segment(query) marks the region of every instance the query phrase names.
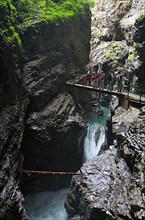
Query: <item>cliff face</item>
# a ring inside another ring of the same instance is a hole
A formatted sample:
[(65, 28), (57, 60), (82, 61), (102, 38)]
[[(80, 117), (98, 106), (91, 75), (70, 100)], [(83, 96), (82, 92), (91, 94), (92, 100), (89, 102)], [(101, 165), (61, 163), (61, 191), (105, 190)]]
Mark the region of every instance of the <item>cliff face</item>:
[[(66, 21), (53, 24), (43, 24), (29, 27), (23, 32), (22, 39), (24, 47), (25, 60), (24, 77), (24, 81), (25, 87), (28, 92), (30, 99), (26, 124), (22, 145), (22, 150), (24, 157), (24, 168), (27, 169), (41, 170), (60, 171), (77, 171), (80, 167), (82, 163), (83, 149), (83, 142), (85, 129), (84, 112), (71, 95), (63, 91), (63, 85), (69, 78), (69, 70), (77, 66), (82, 66), (88, 62), (89, 56), (90, 22), (90, 13), (87, 8), (84, 14), (77, 15)], [(45, 177), (45, 181), (42, 181), (42, 177), (32, 177), (31, 180), (36, 187), (32, 187), (28, 184), (25, 188), (26, 192), (44, 190), (49, 188), (56, 189), (68, 185), (66, 180), (59, 181), (59, 185), (55, 179), (50, 180), (50, 177)], [(80, 137), (83, 140), (79, 143)]]
[[(23, 138), (23, 150), (25, 163), (25, 167), (30, 168), (51, 168), (57, 166), (58, 169), (66, 167), (70, 162), (76, 171), (81, 163), (82, 147), (82, 143), (78, 144), (78, 139), (84, 129), (83, 112), (70, 95), (62, 93), (61, 95), (55, 98), (56, 95), (63, 89), (63, 85), (68, 76), (67, 71), (76, 65), (85, 65), (88, 61), (90, 29), (90, 14), (89, 9), (80, 20), (79, 15), (74, 18), (58, 25), (56, 24), (38, 24), (35, 26), (32, 25), (21, 34), (23, 52), (24, 58), (22, 55), (20, 40), (16, 31), (15, 26), (17, 24), (15, 16), (16, 10), (10, 1), (6, 0), (0, 7), (0, 20), (4, 21), (0, 23), (0, 42), (0, 70), (1, 74), (0, 87), (0, 93), (1, 97), (0, 102), (0, 167), (1, 165), (0, 186), (1, 189), (0, 194), (1, 198), (0, 205), (0, 219), (6, 220), (28, 219), (28, 218), (22, 205), (23, 201), (23, 197), (19, 189), (20, 177), (22, 167), (23, 159), (20, 153), (21, 143)], [(37, 160), (42, 159), (39, 167), (35, 166), (29, 159), (29, 157), (33, 160), (34, 151)], [(73, 151), (76, 156), (76, 163), (67, 156)], [(57, 157), (54, 162), (51, 156), (55, 156), (54, 150), (58, 150)], [(23, 136), (23, 132), (26, 118), (26, 129)], [(69, 142), (69, 137), (73, 139), (71, 145)], [(62, 162), (63, 158), (67, 159), (65, 163)], [(56, 164), (60, 160), (60, 167)], [(47, 179), (48, 182), (52, 183), (51, 179)], [(34, 145), (38, 147), (36, 151)], [(56, 179), (57, 185), (59, 180)], [(53, 117), (53, 124), (51, 120)], [(41, 152), (41, 159), (39, 149)]]
[(30, 95), (30, 102), (29, 109), (31, 112), (40, 110), (43, 106), (49, 102), (62, 88), (64, 83), (69, 77), (69, 71), (73, 68), (78, 66), (80, 67), (87, 63), (88, 63), (89, 59), (88, 55), (90, 46), (89, 42), (90, 40), (90, 27), (91, 23), (90, 12), (87, 8), (85, 13), (72, 17), (72, 18), (62, 22), (49, 24), (43, 24), (31, 26), (26, 29), (21, 36), (24, 48), (25, 63), (24, 74), (24, 80), (26, 89)]
[(143, 12), (142, 14), (138, 20), (137, 20), (135, 24), (136, 28), (135, 34), (134, 37), (134, 41), (135, 41), (137, 45), (137, 49), (140, 59), (142, 63), (142, 65), (141, 65), (139, 70), (140, 82), (142, 82), (142, 84), (145, 80), (145, 73), (144, 75), (145, 69), (145, 15)]
[[(30, 114), (26, 122), (26, 126), (23, 139), (22, 146), (22, 151), (25, 159), (24, 162), (24, 169), (29, 170), (29, 169), (34, 170), (61, 171), (75, 172), (81, 167), (82, 163), (83, 147), (85, 134), (85, 122), (83, 119), (84, 115), (82, 110), (78, 104), (74, 101), (72, 96), (66, 93), (59, 93), (55, 98), (44, 107), (41, 111)], [(49, 177), (51, 176), (31, 176), (28, 183), (24, 184), (25, 192), (30, 193), (42, 190), (55, 189), (59, 189), (63, 187), (67, 187), (69, 178), (60, 178), (59, 183), (57, 180), (60, 176)], [(31, 187), (33, 181), (34, 185)]]
[[(127, 113), (123, 108), (118, 108), (112, 120), (113, 122), (113, 134), (117, 140), (110, 146), (108, 150), (104, 152), (95, 159), (91, 161), (86, 162), (80, 170), (77, 176), (73, 176), (70, 189), (65, 204), (69, 219), (90, 220), (96, 219), (100, 220), (121, 219), (144, 219), (145, 215), (144, 208), (145, 208), (144, 197), (144, 170), (145, 160), (144, 153), (145, 141), (144, 118), (145, 120), (144, 107), (140, 110), (130, 107)], [(101, 0), (103, 1), (95, 1), (96, 5), (92, 11), (92, 28), (90, 60), (92, 64), (102, 63), (105, 71), (107, 72), (111, 71), (116, 72), (120, 70), (132, 77), (135, 73), (139, 78), (139, 80), (143, 82), (145, 78), (143, 73), (144, 67), (144, 9), (145, 1), (140, 1), (136, 0), (126, 1), (109, 0), (109, 1)]]
[[(117, 142), (116, 146), (110, 146), (110, 149), (106, 151), (95, 159), (84, 164), (80, 171), (78, 176), (74, 176), (72, 180), (69, 194), (65, 204), (70, 219), (91, 219), (89, 220), (97, 219), (101, 220), (112, 219), (144, 219), (145, 214), (144, 209), (144, 164), (145, 159), (144, 156), (145, 139), (144, 120), (145, 119), (144, 108), (142, 108), (140, 112), (134, 108), (130, 108), (126, 113), (120, 109), (113, 118), (114, 128), (116, 132)], [(130, 120), (127, 118), (130, 117)]]
[(0, 187), (1, 191), (0, 194), (1, 198), (0, 205), (0, 219), (16, 220), (19, 219), (28, 219), (25, 213), (25, 211), (22, 205), (23, 201), (24, 200), (19, 188), (20, 179), (20, 175), (23, 161), (22, 156), (19, 151), (23, 133), (25, 112), (27, 105), (27, 99), (12, 105), (7, 106), (1, 110), (0, 115), (0, 146), (1, 144), (0, 153), (0, 165), (1, 169), (0, 174)]
[(50, 24), (38, 24), (31, 26), (24, 30), (21, 36), (25, 50), (24, 52), (26, 60), (33, 59), (37, 55), (43, 54), (55, 60), (49, 60), (48, 65), (49, 67), (56, 64), (60, 62), (70, 69), (71, 65), (82, 66), (88, 62), (88, 54), (90, 50), (89, 42), (90, 38), (90, 27), (91, 17), (89, 9), (86, 8), (85, 12), (81, 14), (75, 16), (65, 21), (54, 22)]
[[(1, 33), (9, 33), (9, 25), (11, 24), (11, 20), (7, 23), (7, 19), (12, 12), (10, 5), (7, 5), (8, 9), (7, 10), (4, 6), (2, 11), (0, 8), (0, 18), (5, 18), (5, 24), (0, 24), (0, 29), (2, 28), (1, 25), (5, 25), (7, 28), (7, 32), (0, 32), (0, 73), (1, 77), (0, 84), (0, 145), (0, 208), (0, 219), (5, 220), (5, 219), (9, 220), (28, 219), (28, 218), (22, 205), (23, 201), (24, 200), (19, 188), (21, 168), (22, 164), (22, 156), (19, 151), (23, 133), (25, 112), (27, 107), (28, 101), (23, 87), (22, 76), (21, 50), (16, 39), (10, 36), (5, 36)], [(12, 40), (7, 42), (7, 39)], [(13, 33), (12, 29), (10, 33)]]
[[(143, 42), (145, 37), (143, 29), (144, 22), (142, 19), (142, 23), (136, 25), (137, 21), (140, 17), (144, 10), (145, 0), (138, 1), (140, 0), (121, 1), (113, 0), (106, 1), (106, 0), (96, 1), (96, 5), (92, 11), (92, 27), (91, 46), (90, 59), (93, 64), (102, 63), (103, 67), (106, 72), (110, 71), (116, 72), (121, 69), (121, 71), (132, 78), (135, 73), (139, 78), (145, 79), (141, 75), (140, 70), (144, 68), (142, 63), (142, 59), (139, 55), (139, 49), (141, 45), (136, 44), (136, 38), (137, 32), (141, 37), (141, 42)], [(142, 31), (140, 30), (142, 26)]]

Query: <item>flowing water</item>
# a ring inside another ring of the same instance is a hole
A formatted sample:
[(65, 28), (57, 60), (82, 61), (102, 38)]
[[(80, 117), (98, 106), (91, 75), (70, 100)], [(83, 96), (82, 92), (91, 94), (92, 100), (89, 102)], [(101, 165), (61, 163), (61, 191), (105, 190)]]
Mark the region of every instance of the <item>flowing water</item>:
[[(100, 150), (102, 145), (105, 141), (105, 126), (107, 118), (108, 118), (109, 110), (108, 108), (102, 107), (104, 114), (101, 116), (97, 116), (93, 114), (90, 114), (88, 121), (88, 124), (87, 135), (85, 139), (84, 148), (84, 163), (87, 159), (88, 160), (95, 158), (98, 154)], [(99, 138), (97, 144), (96, 143), (96, 134), (99, 133), (100, 133)]]
[[(64, 207), (64, 203), (67, 193), (69, 189), (62, 189), (64, 190), (56, 191), (57, 192), (49, 191), (41, 192), (26, 196), (25, 200), (25, 204), (26, 210), (30, 217), (30, 220), (67, 220), (67, 215)], [(85, 140), (84, 149), (84, 161), (94, 158), (98, 153), (101, 147), (105, 140), (105, 128), (104, 128), (108, 114), (109, 110), (108, 109), (103, 107), (104, 114), (102, 116), (98, 116), (90, 114), (89, 118), (87, 135)], [(98, 140), (97, 147), (96, 145), (95, 138), (95, 134), (97, 129), (100, 129), (100, 136)]]
[(67, 220), (67, 215), (64, 207), (64, 203), (68, 190), (69, 189), (62, 189), (62, 190), (54, 192), (55, 191), (46, 191), (30, 195), (26, 196), (25, 201), (25, 207), (27, 212), (30, 217), (30, 220)]

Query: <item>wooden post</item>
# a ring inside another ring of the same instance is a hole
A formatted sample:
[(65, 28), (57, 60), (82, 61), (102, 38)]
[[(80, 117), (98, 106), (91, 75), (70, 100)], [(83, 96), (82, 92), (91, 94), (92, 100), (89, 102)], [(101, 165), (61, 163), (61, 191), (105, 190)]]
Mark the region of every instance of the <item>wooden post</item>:
[(119, 99), (119, 106), (125, 107), (123, 108), (126, 110), (128, 110), (129, 106), (129, 101), (128, 96), (122, 96), (124, 95), (121, 96), (120, 94)]

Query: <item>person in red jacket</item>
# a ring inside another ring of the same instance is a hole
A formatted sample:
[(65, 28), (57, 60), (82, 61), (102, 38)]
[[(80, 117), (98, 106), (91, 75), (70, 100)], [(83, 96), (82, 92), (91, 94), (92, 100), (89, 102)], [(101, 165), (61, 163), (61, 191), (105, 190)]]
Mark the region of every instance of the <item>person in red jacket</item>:
[(103, 71), (102, 70), (100, 75), (101, 85), (101, 89), (104, 89), (104, 84), (105, 76), (105, 72)]
[(87, 75), (84, 75), (84, 85), (87, 86)]

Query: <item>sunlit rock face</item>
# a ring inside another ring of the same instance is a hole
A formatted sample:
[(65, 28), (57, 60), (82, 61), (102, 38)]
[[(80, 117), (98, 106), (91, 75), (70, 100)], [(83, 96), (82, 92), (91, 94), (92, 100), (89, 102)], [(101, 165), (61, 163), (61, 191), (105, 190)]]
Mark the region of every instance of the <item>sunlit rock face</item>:
[(140, 110), (131, 107), (126, 113), (123, 109), (118, 109), (113, 119), (113, 127), (115, 126), (114, 130), (116, 134), (117, 143), (108, 150), (94, 160), (86, 162), (81, 169), (78, 176), (74, 176), (72, 179), (71, 185), (65, 205), (70, 219), (103, 220), (111, 220), (115, 219), (119, 220), (130, 219), (144, 219), (145, 214), (144, 191), (145, 182), (144, 177), (145, 161), (145, 157), (144, 153), (145, 149), (145, 109), (144, 107)]
[[(108, 72), (111, 70), (116, 71), (121, 67), (123, 72), (128, 72), (133, 75), (134, 73), (138, 74), (141, 63), (139, 59), (135, 44), (134, 43), (134, 34), (137, 27), (135, 27), (136, 20), (139, 18), (145, 7), (145, 1), (133, 0), (128, 1), (106, 0), (101, 1), (97, 0), (95, 6), (92, 10), (92, 25), (91, 46), (90, 59), (92, 64), (102, 63), (105, 71)], [(133, 58), (131, 60), (128, 54), (132, 53)]]

